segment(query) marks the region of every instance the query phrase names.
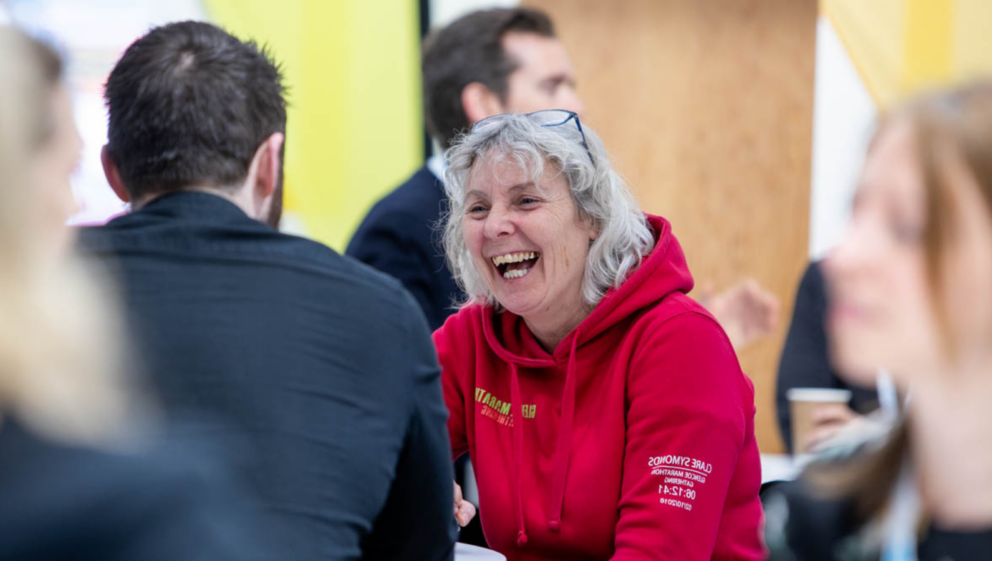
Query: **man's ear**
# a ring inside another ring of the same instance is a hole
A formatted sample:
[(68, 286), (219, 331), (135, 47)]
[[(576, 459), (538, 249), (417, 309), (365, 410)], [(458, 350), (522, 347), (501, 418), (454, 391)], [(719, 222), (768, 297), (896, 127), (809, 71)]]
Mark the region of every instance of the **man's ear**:
[(499, 96), (482, 83), (476, 82), (472, 82), (466, 86), (462, 91), (461, 98), (463, 109), (469, 122), (473, 124), (485, 118), (505, 113), (505, 108)]
[(281, 155), (285, 137), (284, 133), (278, 132), (272, 134), (263, 141), (257, 150), (251, 165), (256, 169), (254, 190), (255, 198), (259, 200), (268, 199), (274, 192), (278, 185), (281, 172), (282, 162)]
[(124, 184), (121, 179), (119, 171), (111, 156), (107, 145), (104, 145), (101, 151), (101, 161), (105, 176), (112, 190), (121, 201), (127, 203), (131, 203), (131, 197)]

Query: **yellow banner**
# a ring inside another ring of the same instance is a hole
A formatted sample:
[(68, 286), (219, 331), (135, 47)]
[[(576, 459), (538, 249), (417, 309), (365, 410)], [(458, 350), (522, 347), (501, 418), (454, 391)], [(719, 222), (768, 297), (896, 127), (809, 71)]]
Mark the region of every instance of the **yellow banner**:
[(923, 88), (947, 85), (992, 74), (992, 35), (988, 31), (992, 26), (992, 2), (986, 0), (821, 0), (821, 11), (828, 17), (875, 101), (882, 108)]

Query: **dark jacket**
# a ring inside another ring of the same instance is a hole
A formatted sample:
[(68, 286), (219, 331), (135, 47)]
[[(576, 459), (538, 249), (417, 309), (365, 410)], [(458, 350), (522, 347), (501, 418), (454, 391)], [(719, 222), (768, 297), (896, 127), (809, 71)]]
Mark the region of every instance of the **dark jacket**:
[(451, 559), (456, 530), (452, 515), (451, 469), (437, 361), (422, 314), (400, 284), (315, 242), (278, 232), (250, 218), (228, 200), (209, 194), (185, 191), (160, 197), (136, 212), (80, 233), (83, 249), (119, 270), (130, 328), (167, 415), (228, 457), (242, 484), (252, 491), (252, 506), (264, 514), (282, 559)]
[(347, 248), (346, 255), (359, 260), (399, 280), (418, 302), (426, 317), (431, 330), (439, 328), (447, 317), (457, 310), (453, 304), (463, 296), (446, 264), (441, 243), (441, 221), (448, 208), (443, 186), (435, 175), (425, 166), (420, 169), (404, 183), (377, 203), (367, 215), (357, 230)]
[[(766, 518), (766, 540), (770, 553), (770, 561), (880, 561), (881, 553), (876, 537), (872, 537), (874, 526), (858, 515), (851, 500), (821, 498), (803, 481), (778, 484), (764, 495)], [(992, 529), (961, 531), (951, 531), (931, 525), (918, 536), (917, 557), (918, 561), (983, 561), (992, 559)]]
[(60, 561), (97, 559), (107, 561), (238, 561), (255, 558), (256, 548), (250, 528), (231, 511), (228, 490), (218, 473), (199, 462), (169, 454), (157, 447), (137, 453), (114, 453), (50, 442), (25, 430), (15, 419), (3, 417), (0, 428), (0, 561)]
[(793, 315), (782, 354), (777, 378), (776, 403), (779, 426), (783, 440), (788, 451), (792, 453), (791, 412), (787, 394), (789, 389), (810, 387), (849, 389), (852, 393), (851, 408), (862, 415), (878, 408), (878, 396), (876, 390), (850, 385), (840, 378), (830, 365), (824, 322), (827, 305), (827, 294), (823, 275), (818, 262), (812, 262), (804, 274), (797, 292)]

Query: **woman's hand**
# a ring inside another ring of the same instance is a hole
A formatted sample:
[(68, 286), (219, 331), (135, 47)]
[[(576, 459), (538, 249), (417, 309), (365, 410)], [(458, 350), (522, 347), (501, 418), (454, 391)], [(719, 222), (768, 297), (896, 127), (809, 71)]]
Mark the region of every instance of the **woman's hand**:
[(849, 408), (848, 404), (829, 404), (817, 408), (812, 411), (813, 430), (807, 435), (804, 442), (795, 443), (799, 452), (806, 452), (815, 451), (821, 445), (829, 441), (843, 431), (849, 434), (857, 432), (858, 428), (863, 421), (863, 417)]
[(454, 505), (453, 514), (460, 527), (465, 527), (476, 515), (476, 507), (468, 501), (464, 500), (461, 487), (456, 483), (454, 483)]

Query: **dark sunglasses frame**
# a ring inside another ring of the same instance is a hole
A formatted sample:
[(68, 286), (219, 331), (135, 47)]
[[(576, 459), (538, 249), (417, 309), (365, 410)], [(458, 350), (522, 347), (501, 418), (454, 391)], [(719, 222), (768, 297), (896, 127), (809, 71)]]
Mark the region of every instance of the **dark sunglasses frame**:
[[(532, 112), (522, 115), (532, 122), (542, 127), (551, 128), (566, 125), (569, 121), (574, 121), (577, 128), (580, 133), (582, 146), (586, 151), (591, 163), (595, 166), (595, 160), (592, 155), (588, 145), (586, 139), (579, 117), (576, 112), (560, 109), (552, 109)], [(484, 127), (487, 122), (491, 124), (513, 114), (502, 114), (485, 118), (477, 122), (472, 126), (471, 131), (474, 132), (479, 129), (480, 125)], [(553, 115), (560, 115), (561, 119), (546, 119)]]

